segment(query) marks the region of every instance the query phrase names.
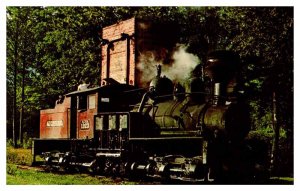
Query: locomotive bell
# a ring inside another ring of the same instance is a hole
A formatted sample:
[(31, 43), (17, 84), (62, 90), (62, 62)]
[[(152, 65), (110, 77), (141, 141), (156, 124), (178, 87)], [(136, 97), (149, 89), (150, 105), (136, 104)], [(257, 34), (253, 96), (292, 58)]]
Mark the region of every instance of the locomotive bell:
[(203, 103), (205, 98), (204, 91), (204, 84), (202, 79), (198, 77), (193, 77), (189, 79), (188, 80), (185, 86), (186, 92), (188, 94), (187, 98), (190, 103)]

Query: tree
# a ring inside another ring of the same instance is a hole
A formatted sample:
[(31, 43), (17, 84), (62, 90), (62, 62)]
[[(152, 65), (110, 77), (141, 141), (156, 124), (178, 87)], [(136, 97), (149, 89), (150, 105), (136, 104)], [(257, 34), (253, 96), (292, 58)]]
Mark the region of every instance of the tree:
[[(7, 10), (7, 18), (8, 22), (7, 27), (8, 34), (7, 43), (8, 44), (7, 49), (7, 73), (8, 95), (13, 97), (13, 118), (12, 122), (13, 126), (13, 136), (15, 146), (17, 141), (16, 130), (16, 126), (17, 122), (16, 118), (16, 114), (19, 113), (19, 139), (22, 143), (22, 131), (24, 127), (24, 110), (29, 108), (25, 108), (26, 100), (25, 93), (30, 86), (32, 82), (31, 77), (29, 79), (30, 69), (33, 68), (32, 63), (34, 63), (35, 56), (34, 51), (34, 46), (33, 42), (35, 41), (32, 29), (30, 30), (35, 23), (31, 18), (31, 14), (34, 9), (28, 7), (24, 8), (16, 7), (9, 7)], [(13, 91), (10, 90), (13, 85)]]
[[(238, 51), (240, 55), (244, 57), (244, 66), (245, 68), (244, 75), (245, 84), (248, 89), (249, 99), (253, 109), (252, 116), (256, 129), (272, 129), (272, 117), (272, 111), (276, 111), (278, 120), (275, 126), (274, 132), (279, 132), (278, 128), (282, 128), (287, 134), (285, 150), (292, 155), (293, 151), (293, 60), (293, 7), (266, 7), (232, 8), (228, 7), (219, 9), (219, 14), (222, 20), (221, 23), (225, 29), (227, 40), (223, 42), (226, 48)], [(272, 103), (273, 95), (276, 95), (276, 104)], [(279, 142), (274, 138), (273, 143)], [(289, 156), (290, 162), (292, 162), (292, 157)], [(278, 151), (272, 150), (276, 153)]]

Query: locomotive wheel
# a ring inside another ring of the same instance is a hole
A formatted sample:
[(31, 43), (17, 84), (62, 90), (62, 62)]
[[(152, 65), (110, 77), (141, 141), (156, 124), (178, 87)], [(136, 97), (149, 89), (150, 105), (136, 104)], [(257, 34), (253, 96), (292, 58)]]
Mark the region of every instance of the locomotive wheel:
[(98, 175), (106, 175), (105, 172), (104, 168), (105, 169), (106, 160), (108, 160), (103, 157), (100, 158), (97, 158), (96, 161), (97, 161), (93, 169), (93, 173), (97, 174)]
[(51, 163), (50, 161), (47, 161), (45, 164), (44, 168), (45, 172), (51, 172), (55, 171), (55, 169)]
[(98, 163), (97, 159), (96, 159), (92, 161), (92, 166), (88, 168), (88, 170), (92, 175), (96, 175), (100, 174), (100, 170), (99, 161)]
[(170, 164), (166, 164), (161, 175), (162, 179), (162, 182), (169, 183), (171, 181), (170, 172)]
[(156, 162), (153, 161), (149, 162), (149, 163), (146, 167), (146, 171), (148, 176), (152, 176), (158, 173), (159, 170), (157, 166)]
[(129, 177), (130, 177), (131, 165), (133, 163), (129, 162), (125, 162), (127, 163), (123, 163), (124, 165), (122, 169), (123, 171), (124, 169), (124, 176)]
[(126, 175), (126, 163), (125, 163), (121, 161), (119, 164), (119, 176), (121, 177), (125, 177)]
[(65, 155), (62, 159), (58, 159), (60, 160), (60, 169), (66, 173), (70, 173), (74, 171), (72, 170), (74, 170), (70, 164), (70, 157), (69, 157)]
[(104, 164), (104, 168), (103, 171), (105, 175), (111, 175), (112, 171), (113, 164), (112, 161), (111, 161), (108, 159), (106, 159)]
[(57, 166), (58, 162), (58, 153), (60, 153), (59, 151), (53, 150), (55, 151), (46, 152), (42, 154), (44, 159), (44, 163), (45, 165), (44, 170), (47, 172), (51, 172), (56, 171), (58, 170)]

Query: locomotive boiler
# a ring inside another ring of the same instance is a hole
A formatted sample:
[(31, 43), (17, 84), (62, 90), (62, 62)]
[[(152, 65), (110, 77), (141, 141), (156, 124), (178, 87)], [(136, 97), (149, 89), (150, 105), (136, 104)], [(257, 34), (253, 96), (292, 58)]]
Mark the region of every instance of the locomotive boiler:
[[(149, 159), (142, 161), (134, 161), (131, 167), (131, 173), (143, 174), (148, 176), (157, 177), (162, 177), (179, 180), (190, 181), (216, 181), (223, 180), (229, 177), (233, 180), (249, 179), (253, 175), (255, 163), (249, 164), (250, 158), (244, 160), (251, 152), (243, 142), (250, 129), (250, 118), (249, 109), (243, 98), (242, 93), (236, 82), (236, 75), (238, 64), (237, 56), (229, 52), (219, 51), (210, 54), (204, 70), (204, 74), (200, 77), (195, 76), (189, 79), (183, 88), (180, 84), (173, 85), (172, 81), (165, 77), (161, 77), (161, 69), (159, 65), (157, 71), (157, 75), (150, 83), (149, 91), (145, 93), (141, 102), (134, 111), (147, 118), (150, 123), (142, 122), (149, 125), (143, 125), (136, 129), (133, 128), (129, 138), (132, 147), (137, 149), (141, 153), (145, 154)], [(225, 71), (229, 69), (232, 71), (225, 73), (217, 73), (220, 71)]]

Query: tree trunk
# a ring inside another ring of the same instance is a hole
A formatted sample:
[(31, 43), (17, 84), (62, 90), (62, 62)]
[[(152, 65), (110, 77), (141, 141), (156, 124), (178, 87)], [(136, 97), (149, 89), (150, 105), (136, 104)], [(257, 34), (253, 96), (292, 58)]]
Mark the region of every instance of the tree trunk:
[[(15, 57), (14, 66), (14, 83), (13, 100), (13, 113), (12, 118), (13, 118), (12, 122), (13, 130), (13, 140), (14, 146), (15, 148), (17, 147), (17, 143), (16, 126), (16, 113), (17, 109), (16, 102), (16, 83), (17, 67), (17, 62)], [(16, 53), (16, 50), (15, 51)], [(16, 57), (16, 54), (15, 55)]]
[(19, 23), (17, 20), (16, 25), (16, 27), (14, 43), (14, 79), (13, 90), (14, 88), (13, 95), (13, 113), (12, 118), (13, 118), (12, 122), (13, 130), (13, 140), (14, 146), (16, 149), (17, 145), (17, 137), (16, 126), (17, 120), (16, 116), (17, 112), (17, 105), (16, 101), (17, 93), (16, 95), (17, 83), (17, 71), (18, 53), (18, 43), (19, 33), (18, 31)]
[(277, 122), (276, 109), (276, 94), (277, 93), (273, 92), (272, 97), (272, 103), (273, 107), (272, 114), (272, 121), (274, 134), (272, 146), (271, 166), (271, 171), (274, 176), (277, 176), (278, 174), (278, 161), (279, 143), (279, 126)]
[[(25, 91), (25, 74), (26, 70), (25, 72), (26, 55), (24, 53), (22, 56), (22, 76), (21, 93), (21, 106), (20, 117), (19, 121), (20, 119), (19, 132), (19, 139), (21, 146), (23, 143), (23, 134), (24, 118), (24, 108), (25, 94), (24, 89)], [(25, 42), (24, 46), (24, 50), (25, 50), (26, 44)]]

